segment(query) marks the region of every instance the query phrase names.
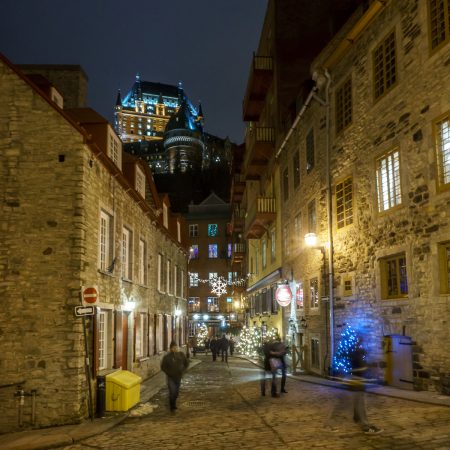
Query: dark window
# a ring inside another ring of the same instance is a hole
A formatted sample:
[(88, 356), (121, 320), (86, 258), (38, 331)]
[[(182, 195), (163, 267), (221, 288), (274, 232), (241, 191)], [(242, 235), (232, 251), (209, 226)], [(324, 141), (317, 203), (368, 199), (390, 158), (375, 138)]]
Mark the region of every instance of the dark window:
[(306, 138), (306, 167), (307, 173), (310, 173), (311, 171), (314, 167), (315, 162), (314, 145), (314, 131), (315, 130), (311, 129), (308, 134)]

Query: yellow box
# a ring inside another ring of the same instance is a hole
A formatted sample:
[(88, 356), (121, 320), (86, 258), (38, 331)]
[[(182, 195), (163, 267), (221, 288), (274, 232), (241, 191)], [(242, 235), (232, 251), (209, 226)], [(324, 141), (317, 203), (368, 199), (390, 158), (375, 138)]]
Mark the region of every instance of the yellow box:
[(140, 398), (140, 385), (142, 378), (131, 372), (124, 370), (120, 370), (107, 375), (106, 376), (106, 411), (127, 411), (139, 402)]

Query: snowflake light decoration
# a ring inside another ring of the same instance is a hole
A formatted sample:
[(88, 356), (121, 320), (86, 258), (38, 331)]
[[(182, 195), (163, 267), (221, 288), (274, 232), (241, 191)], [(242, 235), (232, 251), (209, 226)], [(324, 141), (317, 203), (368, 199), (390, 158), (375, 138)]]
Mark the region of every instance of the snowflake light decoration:
[(227, 283), (222, 277), (218, 277), (211, 281), (212, 290), (211, 288), (211, 293), (213, 293), (219, 296), (219, 297), (227, 292)]

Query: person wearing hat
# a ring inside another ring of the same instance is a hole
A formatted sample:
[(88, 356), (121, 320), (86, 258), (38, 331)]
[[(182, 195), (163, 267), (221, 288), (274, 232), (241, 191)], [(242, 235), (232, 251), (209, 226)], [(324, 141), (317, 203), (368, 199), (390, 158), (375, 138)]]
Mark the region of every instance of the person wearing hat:
[(163, 358), (161, 364), (161, 370), (166, 374), (169, 393), (169, 404), (171, 412), (173, 412), (177, 409), (176, 405), (176, 401), (178, 397), (183, 373), (185, 372), (189, 364), (189, 362), (184, 353), (179, 351), (176, 343), (173, 340), (170, 344), (169, 351)]

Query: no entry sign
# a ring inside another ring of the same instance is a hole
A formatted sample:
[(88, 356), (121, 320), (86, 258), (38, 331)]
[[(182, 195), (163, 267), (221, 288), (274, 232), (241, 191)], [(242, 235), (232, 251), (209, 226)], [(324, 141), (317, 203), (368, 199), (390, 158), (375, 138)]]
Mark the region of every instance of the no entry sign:
[(83, 304), (88, 305), (93, 305), (97, 302), (98, 298), (98, 292), (97, 287), (93, 286), (89, 287), (83, 287), (82, 290), (82, 296)]

